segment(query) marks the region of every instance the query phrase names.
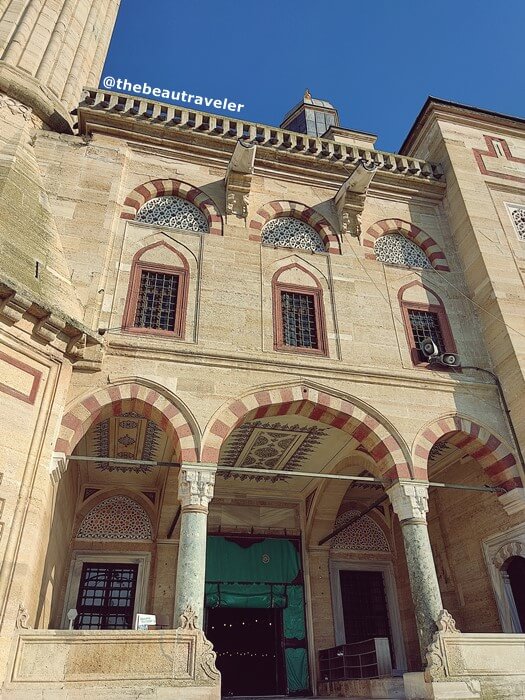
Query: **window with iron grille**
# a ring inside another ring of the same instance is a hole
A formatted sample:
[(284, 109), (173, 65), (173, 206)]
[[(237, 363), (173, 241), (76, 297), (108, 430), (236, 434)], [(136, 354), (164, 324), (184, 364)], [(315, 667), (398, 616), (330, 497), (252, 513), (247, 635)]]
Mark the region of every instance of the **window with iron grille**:
[(319, 349), (319, 341), (317, 325), (316, 307), (314, 295), (289, 291), (281, 291), (282, 337), (283, 345), (293, 347), (315, 349)]
[(161, 331), (173, 332), (178, 330), (179, 320), (180, 274), (168, 272), (157, 269), (140, 269), (140, 275), (139, 286), (134, 315), (133, 327)]
[(446, 352), (445, 342), (442, 327), (440, 322), (439, 313), (427, 310), (417, 309), (408, 309), (408, 316), (410, 324), (415, 348), (420, 362), (426, 362), (427, 358), (421, 350), (421, 344), (424, 338), (431, 338), (437, 346), (440, 354)]
[(138, 568), (137, 564), (84, 563), (82, 571), (76, 608), (79, 612), (74, 625), (76, 629), (133, 629), (133, 614)]

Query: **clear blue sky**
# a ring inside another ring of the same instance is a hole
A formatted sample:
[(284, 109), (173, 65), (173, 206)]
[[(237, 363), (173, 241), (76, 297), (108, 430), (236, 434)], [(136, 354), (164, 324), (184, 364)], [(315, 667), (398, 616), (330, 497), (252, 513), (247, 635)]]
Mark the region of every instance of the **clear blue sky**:
[[(427, 96), (431, 95), (525, 118), (524, 51), (525, 0), (374, 0), (199, 0), (191, 3), (183, 0), (123, 0), (103, 74), (157, 86), (246, 104), (240, 113), (243, 119), (278, 126), (284, 114), (300, 100), (307, 86), (314, 97), (330, 100), (339, 110), (342, 126), (378, 134), (378, 149), (397, 151)], [(203, 111), (222, 111), (202, 106)]]

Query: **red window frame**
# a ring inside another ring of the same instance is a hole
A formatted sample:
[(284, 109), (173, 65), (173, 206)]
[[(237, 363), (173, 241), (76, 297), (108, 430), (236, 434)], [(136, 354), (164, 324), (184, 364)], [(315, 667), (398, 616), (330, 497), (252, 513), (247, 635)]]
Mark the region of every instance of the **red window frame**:
[(425, 311), (436, 314), (444, 344), (444, 352), (451, 353), (456, 353), (457, 351), (454, 339), (444, 306), (405, 301), (401, 301), (401, 308), (406, 335), (412, 362), (414, 366), (423, 367), (431, 367), (431, 363), (421, 360), (419, 354), (412, 328), (409, 315), (409, 310), (421, 311)]
[[(325, 322), (324, 318), (323, 295), (321, 288), (310, 287), (281, 283), (276, 282), (273, 286), (273, 315), (274, 337), (274, 349), (278, 351), (324, 356), (328, 356), (328, 347)], [(287, 292), (308, 295), (314, 298), (314, 316), (316, 328), (318, 344), (318, 348), (312, 348), (285, 344), (282, 310), (282, 292)]]
[[(178, 267), (137, 260), (133, 264), (130, 276), (130, 280), (123, 318), (123, 326), (124, 330), (135, 333), (179, 338), (183, 340), (185, 333), (187, 300), (188, 292), (188, 270)], [(144, 271), (175, 275), (179, 278), (178, 283), (174, 328), (170, 330), (140, 327), (134, 325), (140, 289), (141, 278)]]

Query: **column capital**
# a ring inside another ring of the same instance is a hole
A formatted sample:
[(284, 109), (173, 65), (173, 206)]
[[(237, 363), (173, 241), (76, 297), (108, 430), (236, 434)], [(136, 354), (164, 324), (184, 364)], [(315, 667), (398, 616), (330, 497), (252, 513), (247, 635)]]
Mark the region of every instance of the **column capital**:
[(183, 512), (193, 511), (207, 513), (208, 509), (208, 505), (213, 496), (216, 472), (216, 469), (210, 468), (199, 468), (199, 465), (182, 464), (180, 469), (178, 483), (178, 494)]
[(422, 521), (426, 522), (426, 514), (428, 511), (428, 490), (429, 486), (428, 482), (419, 482), (410, 480), (399, 480), (386, 490), (392, 504), (394, 511), (398, 516), (401, 522), (411, 520)]

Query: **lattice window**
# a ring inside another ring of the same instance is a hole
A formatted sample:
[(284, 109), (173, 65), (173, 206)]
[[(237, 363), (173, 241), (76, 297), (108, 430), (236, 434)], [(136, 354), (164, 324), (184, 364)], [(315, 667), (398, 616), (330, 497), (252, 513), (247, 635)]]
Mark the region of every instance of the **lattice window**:
[(525, 207), (515, 206), (511, 205), (507, 205), (518, 239), (525, 242)]
[[(373, 519), (365, 515), (333, 538), (331, 547), (335, 549), (343, 549), (357, 551), (379, 551), (386, 552), (390, 551), (388, 541), (383, 531)], [(348, 522), (361, 513), (357, 510), (349, 510), (338, 517), (334, 527), (338, 527)]]
[(141, 271), (140, 284), (133, 327), (140, 328), (149, 328), (157, 330), (173, 331), (175, 327), (179, 286), (179, 275), (146, 269)]
[(393, 264), (421, 268), (432, 268), (431, 263), (421, 248), (400, 233), (391, 233), (382, 236), (376, 240), (374, 248), (376, 259), (384, 263)]
[(271, 220), (266, 224), (262, 230), (262, 243), (268, 245), (308, 250), (316, 252), (325, 252), (325, 246), (321, 237), (312, 227), (305, 223), (294, 217), (280, 217)]
[(316, 349), (319, 347), (317, 325), (314, 295), (288, 291), (281, 291), (281, 304), (283, 342), (286, 346)]
[(173, 196), (165, 196), (150, 199), (140, 208), (135, 218), (136, 221), (166, 227), (199, 232), (208, 232), (209, 229), (207, 220), (203, 213), (193, 204), (186, 200)]
[(137, 502), (126, 496), (114, 496), (99, 503), (85, 515), (76, 538), (83, 539), (134, 540), (152, 540), (152, 529), (151, 522), (146, 512)]
[(419, 309), (408, 309), (408, 315), (412, 331), (414, 342), (414, 346), (417, 350), (420, 361), (425, 362), (427, 358), (420, 349), (422, 340), (426, 338), (431, 338), (438, 348), (440, 354), (446, 351), (443, 335), (438, 313)]

